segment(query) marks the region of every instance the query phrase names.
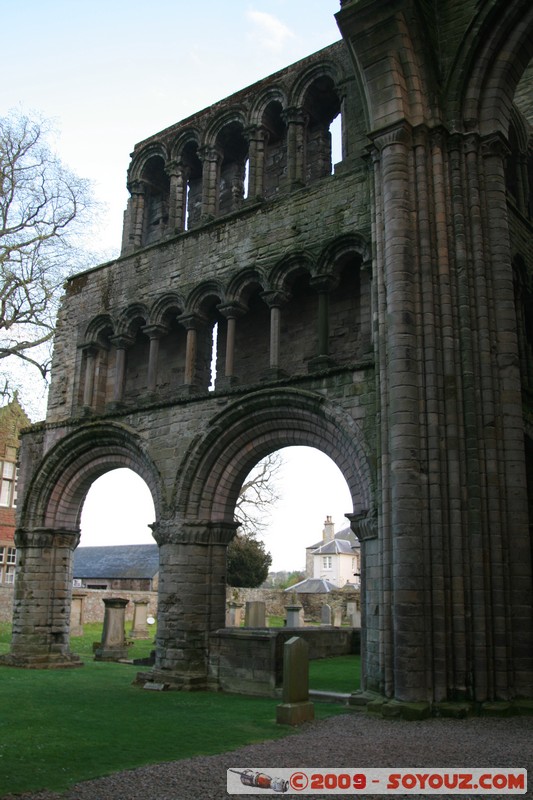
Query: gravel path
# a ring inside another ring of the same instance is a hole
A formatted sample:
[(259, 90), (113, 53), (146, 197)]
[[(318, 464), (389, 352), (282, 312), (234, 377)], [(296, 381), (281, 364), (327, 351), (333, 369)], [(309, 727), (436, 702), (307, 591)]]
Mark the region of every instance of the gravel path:
[[(230, 767), (268, 769), (284, 767), (420, 767), (497, 767), (526, 768), (532, 785), (522, 797), (533, 798), (533, 717), (517, 717), (501, 719), (475, 718), (465, 720), (433, 719), (418, 722), (384, 719), (361, 713), (351, 713), (306, 724), (284, 739), (249, 746), (227, 753), (160, 764), (119, 773), (79, 784), (64, 794), (45, 792), (17, 795), (18, 800), (228, 800), (226, 770)], [(230, 795), (235, 798), (280, 797), (287, 796), (264, 790), (261, 795)], [(508, 794), (468, 795), (468, 797), (508, 798)], [(379, 797), (375, 795), (362, 795), (369, 800)], [(3, 800), (14, 800), (15, 795), (8, 795)], [(326, 795), (310, 795), (323, 800)], [(400, 798), (408, 795), (388, 795)]]

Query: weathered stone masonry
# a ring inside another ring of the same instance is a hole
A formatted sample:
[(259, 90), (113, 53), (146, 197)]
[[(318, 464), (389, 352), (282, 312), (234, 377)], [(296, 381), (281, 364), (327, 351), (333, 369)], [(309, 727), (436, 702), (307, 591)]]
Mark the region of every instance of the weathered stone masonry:
[[(388, 698), (432, 704), (463, 699), (478, 702), (533, 697), (531, 543), (528, 526), (533, 449), (530, 442), (532, 209), (531, 106), (527, 65), (533, 55), (533, 11), (524, 0), (477, 2), (426, 4), (408, 0), (344, 1), (336, 18), (344, 40), (138, 144), (133, 152), (121, 258), (70, 279), (60, 315), (47, 420), (23, 437), (21, 472), (23, 494), (17, 537), (21, 558), (16, 589), (11, 664), (51, 666), (77, 663), (68, 646), (69, 572), (84, 497), (95, 478), (118, 465), (133, 468), (150, 485), (156, 509), (154, 535), (161, 552), (157, 657), (153, 677), (183, 688), (206, 687), (210, 632), (224, 626), (225, 549), (234, 534), (233, 511), (239, 487), (250, 468), (268, 452), (293, 444), (316, 446), (335, 460), (350, 486), (354, 507), (346, 510), (362, 543), (363, 686)], [(332, 173), (329, 125), (341, 112), (344, 156)], [(217, 368), (210, 374), (215, 336)]]

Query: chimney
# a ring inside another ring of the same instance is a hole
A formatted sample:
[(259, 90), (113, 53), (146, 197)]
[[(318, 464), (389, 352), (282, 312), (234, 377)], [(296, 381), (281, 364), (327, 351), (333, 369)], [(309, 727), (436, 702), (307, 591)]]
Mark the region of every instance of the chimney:
[(331, 516), (327, 516), (324, 523), (323, 536), (323, 541), (326, 542), (332, 541), (334, 538), (334, 523), (332, 520)]

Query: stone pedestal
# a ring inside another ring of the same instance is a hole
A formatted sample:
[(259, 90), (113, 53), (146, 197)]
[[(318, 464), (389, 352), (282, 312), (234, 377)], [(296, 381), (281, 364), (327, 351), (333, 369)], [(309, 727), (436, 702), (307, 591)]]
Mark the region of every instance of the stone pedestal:
[(95, 660), (102, 661), (115, 661), (127, 658), (128, 653), (125, 641), (125, 609), (129, 601), (122, 598), (107, 598), (103, 600), (105, 606), (104, 623), (101, 644), (95, 651)]
[(294, 605), (285, 606), (286, 614), (286, 625), (288, 628), (299, 627), (303, 627), (304, 625), (303, 606), (294, 604)]
[(148, 604), (148, 600), (134, 600), (134, 612), (133, 623), (130, 635), (132, 639), (150, 639), (151, 635), (147, 626)]

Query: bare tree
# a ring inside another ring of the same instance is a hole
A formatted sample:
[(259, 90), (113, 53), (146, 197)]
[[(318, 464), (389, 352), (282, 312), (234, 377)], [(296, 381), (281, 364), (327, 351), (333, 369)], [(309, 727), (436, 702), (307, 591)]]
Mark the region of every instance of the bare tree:
[(281, 453), (276, 451), (260, 461), (247, 477), (240, 491), (235, 511), (235, 519), (241, 525), (240, 533), (249, 536), (254, 536), (264, 531), (268, 525), (268, 517), (273, 506), (279, 498), (277, 482), (278, 473), (283, 463)]
[(46, 380), (50, 367), (51, 343), (62, 285), (67, 274), (85, 265), (78, 237), (94, 206), (88, 182), (79, 178), (61, 164), (46, 142), (49, 131), (46, 123), (13, 113), (0, 120), (0, 359), (18, 359), (30, 364), (38, 370), (42, 378)]

